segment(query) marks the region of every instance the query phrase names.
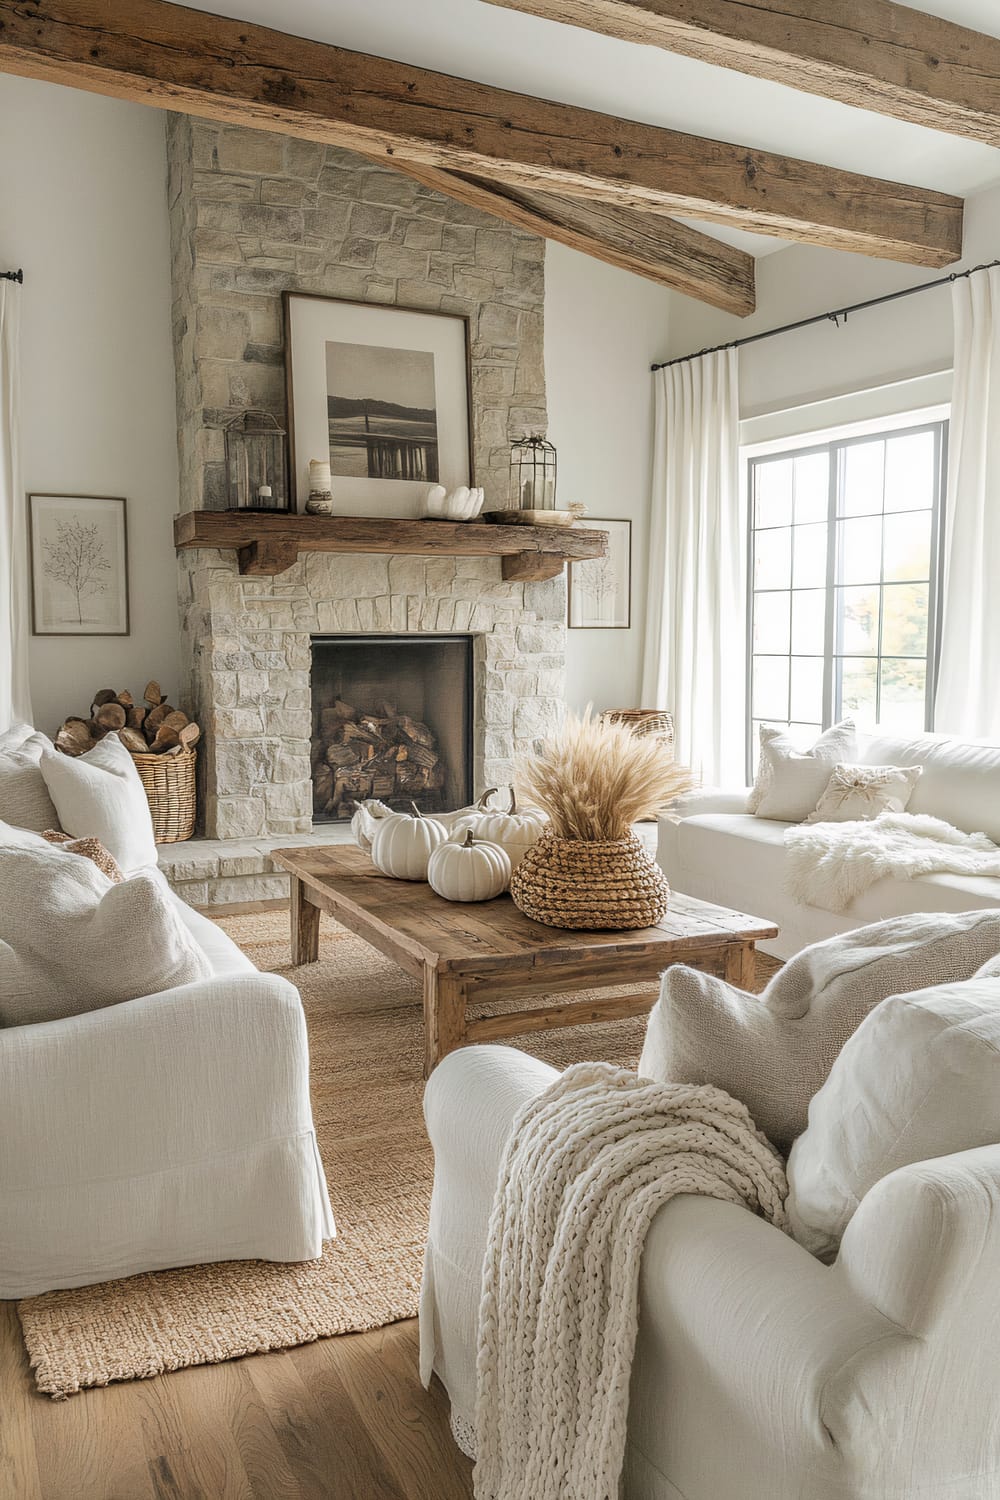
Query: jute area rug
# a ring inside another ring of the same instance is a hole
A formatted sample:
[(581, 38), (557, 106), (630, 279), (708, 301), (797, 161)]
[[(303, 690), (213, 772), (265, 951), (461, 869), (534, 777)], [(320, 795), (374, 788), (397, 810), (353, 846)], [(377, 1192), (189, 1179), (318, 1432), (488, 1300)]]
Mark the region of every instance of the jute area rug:
[[(422, 1043), (420, 987), (389, 961), (324, 915), (319, 963), (295, 969), (289, 963), (289, 916), (277, 911), (222, 919), (221, 924), (260, 969), (284, 974), (299, 988), (308, 1017), (314, 1119), (339, 1235), (318, 1261), (295, 1264), (238, 1261), (152, 1273), (85, 1288), (43, 1294), (17, 1304), (24, 1337), (38, 1390), (58, 1399), (94, 1387), (376, 1328), (416, 1314), (434, 1162), (422, 1119)], [(582, 1060), (608, 1060), (635, 1066), (642, 1046), (646, 1020), (640, 1018), (525, 1037), (523, 1047), (561, 1068)], [(515, 1006), (489, 1005), (483, 1015)]]

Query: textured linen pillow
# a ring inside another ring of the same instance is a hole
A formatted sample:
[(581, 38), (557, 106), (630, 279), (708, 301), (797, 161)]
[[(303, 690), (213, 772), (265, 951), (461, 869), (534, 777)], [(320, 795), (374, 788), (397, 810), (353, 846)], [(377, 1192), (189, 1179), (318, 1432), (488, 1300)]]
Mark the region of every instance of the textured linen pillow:
[(18, 739), (19, 729), (0, 739), (0, 820), (12, 825), (40, 832), (58, 822), (58, 814), (50, 796), (40, 766), (43, 751), (52, 749), (51, 743), (45, 736), (29, 730), (23, 739)]
[(1000, 1142), (1000, 978), (974, 978), (965, 983), (941, 986), (887, 998), (863, 1021), (835, 1061), (828, 1079), (809, 1104), (808, 1127), (795, 1143), (788, 1163), (788, 1208), (793, 1236), (813, 1254), (830, 1259), (863, 1196), (888, 1173), (911, 1163)]
[(814, 810), (805, 821), (809, 823), (872, 820), (884, 812), (900, 813), (904, 811), (922, 773), (922, 766), (906, 767), (838, 764)]
[(90, 861), (50, 846), (0, 846), (0, 1026), (16, 1026), (61, 1019), (212, 976), (210, 963), (185, 926), (170, 895), (154, 874), (141, 874), (116, 886)]
[(41, 769), (58, 815), (45, 826), (56, 824), (74, 837), (97, 837), (114, 858), (126, 876), (157, 865), (157, 854), (148, 799), (130, 753), (115, 734), (109, 734), (87, 753), (73, 758), (49, 749), (42, 754)]
[(638, 1072), (659, 1081), (716, 1085), (745, 1104), (760, 1129), (784, 1152), (806, 1127), (809, 1102), (825, 1081), (840, 1050), (867, 1014), (887, 996), (911, 992), (916, 986), (969, 980), (987, 960), (1000, 952), (1000, 909), (955, 914), (908, 914), (831, 938), (802, 950), (777, 973), (759, 996), (744, 993), (715, 976), (677, 965), (663, 975), (660, 997), (651, 1013)]
[(761, 817), (790, 822), (804, 821), (813, 810), (826, 787), (835, 764), (853, 761), (856, 753), (856, 733), (853, 721), (845, 720), (825, 731), (809, 750), (802, 751), (787, 732), (763, 724), (760, 729), (760, 758), (755, 786), (747, 803), (747, 810)]

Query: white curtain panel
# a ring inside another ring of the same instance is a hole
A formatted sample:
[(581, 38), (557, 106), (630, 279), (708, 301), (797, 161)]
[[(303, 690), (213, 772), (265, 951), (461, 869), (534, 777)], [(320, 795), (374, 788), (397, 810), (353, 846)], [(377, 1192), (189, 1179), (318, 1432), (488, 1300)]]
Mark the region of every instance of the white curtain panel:
[(1000, 269), (991, 269), (953, 283), (955, 366), (949, 445), (949, 467), (945, 521), (942, 631), (938, 683), (935, 706), (935, 730), (964, 737), (1000, 740)]
[(0, 733), (16, 721), (31, 722), (27, 650), (27, 597), (28, 591), (25, 500), (21, 488), (18, 457), (18, 346), (20, 285), (0, 279)]
[(674, 714), (677, 760), (691, 767), (705, 784), (745, 784), (746, 614), (746, 530), (739, 484), (739, 407), (737, 350), (726, 350), (655, 372), (655, 421), (649, 582), (642, 697), (644, 706), (667, 708)]

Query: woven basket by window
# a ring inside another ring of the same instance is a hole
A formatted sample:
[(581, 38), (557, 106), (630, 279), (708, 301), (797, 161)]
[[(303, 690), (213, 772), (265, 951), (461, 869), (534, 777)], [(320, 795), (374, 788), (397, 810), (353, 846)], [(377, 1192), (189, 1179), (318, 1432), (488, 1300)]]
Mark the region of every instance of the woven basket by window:
[(564, 839), (544, 833), (523, 857), (512, 875), (510, 894), (518, 908), (531, 919), (557, 928), (591, 930), (632, 930), (654, 925), (666, 914), (669, 898), (669, 884), (636, 835), (613, 841), (589, 841)]
[(636, 736), (645, 736), (652, 735), (669, 744), (673, 743), (674, 733), (673, 718), (671, 712), (648, 709), (619, 709), (606, 711), (601, 714), (602, 720), (626, 724)]
[(180, 842), (191, 838), (194, 832), (196, 811), (196, 786), (195, 771), (197, 752), (193, 749), (184, 749), (178, 754), (133, 754), (133, 759), (144, 786), (151, 811), (155, 842), (160, 843)]

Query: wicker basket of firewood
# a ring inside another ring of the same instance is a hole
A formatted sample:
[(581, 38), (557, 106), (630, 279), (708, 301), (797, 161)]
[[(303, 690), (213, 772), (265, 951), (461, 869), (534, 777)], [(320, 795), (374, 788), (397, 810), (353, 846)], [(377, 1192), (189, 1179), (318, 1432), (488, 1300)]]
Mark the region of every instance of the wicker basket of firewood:
[(197, 804), (195, 771), (197, 756), (195, 747), (200, 737), (200, 728), (181, 710), (174, 709), (155, 680), (148, 682), (144, 691), (144, 703), (136, 704), (129, 690), (100, 689), (94, 696), (89, 720), (74, 716), (66, 719), (55, 737), (56, 748), (71, 756), (83, 755), (107, 735), (116, 735), (130, 752), (147, 795), (156, 843), (169, 843), (187, 840), (194, 834)]

